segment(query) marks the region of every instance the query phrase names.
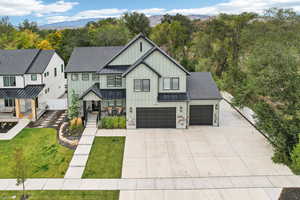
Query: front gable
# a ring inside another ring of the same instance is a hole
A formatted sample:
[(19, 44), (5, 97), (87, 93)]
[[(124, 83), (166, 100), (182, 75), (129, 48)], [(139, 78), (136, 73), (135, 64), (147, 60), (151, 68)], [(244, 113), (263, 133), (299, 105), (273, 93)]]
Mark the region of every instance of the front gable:
[(82, 97), (82, 100), (87, 101), (98, 101), (102, 99), (93, 92), (94, 91), (89, 91), (87, 94)]
[(153, 47), (153, 45), (145, 39), (142, 37), (141, 37), (135, 41), (124, 48), (123, 52), (115, 57), (108, 65), (131, 65), (134, 63), (148, 51)]

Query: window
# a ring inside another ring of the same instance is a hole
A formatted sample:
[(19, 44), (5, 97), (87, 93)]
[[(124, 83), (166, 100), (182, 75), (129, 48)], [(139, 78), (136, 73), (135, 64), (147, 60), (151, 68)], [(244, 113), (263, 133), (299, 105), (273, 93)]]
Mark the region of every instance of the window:
[(47, 76), (49, 76), (49, 72), (47, 72)]
[(116, 102), (116, 106), (121, 107), (123, 106), (123, 102), (122, 99), (117, 99)]
[(5, 107), (14, 107), (15, 105), (15, 99), (9, 98), (7, 98), (3, 101), (5, 101)]
[(57, 68), (54, 68), (54, 77), (58, 76), (57, 75)]
[(37, 81), (37, 75), (36, 74), (32, 74), (31, 77), (31, 81)]
[(134, 82), (134, 91), (139, 92), (149, 92), (150, 90), (150, 80), (148, 79), (135, 79)]
[(93, 73), (92, 76), (92, 80), (94, 81), (98, 81), (99, 79), (99, 75), (95, 73)]
[(73, 81), (77, 81), (78, 79), (78, 74), (72, 74), (71, 77), (72, 82)]
[(123, 105), (123, 99), (114, 99), (112, 100), (107, 100), (107, 106), (110, 107), (122, 107)]
[(61, 72), (64, 72), (64, 64), (61, 64)]
[(88, 81), (89, 79), (89, 73), (82, 73), (82, 80), (84, 81)]
[(4, 87), (15, 86), (16, 86), (16, 77), (14, 76), (5, 76), (3, 77)]
[(47, 73), (44, 73), (44, 77), (48, 76), (47, 75)]
[(122, 85), (122, 79), (121, 75), (108, 75), (107, 78), (107, 87), (121, 87)]
[(163, 89), (166, 90), (178, 90), (179, 88), (179, 78), (177, 77), (175, 78), (164, 78), (163, 81)]
[(115, 100), (108, 100), (108, 106), (110, 107), (114, 107), (115, 105)]

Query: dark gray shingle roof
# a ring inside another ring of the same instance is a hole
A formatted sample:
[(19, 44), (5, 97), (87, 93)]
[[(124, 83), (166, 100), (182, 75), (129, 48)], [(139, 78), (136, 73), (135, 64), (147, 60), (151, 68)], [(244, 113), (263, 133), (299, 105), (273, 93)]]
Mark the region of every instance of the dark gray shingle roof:
[(21, 75), (27, 73), (43, 73), (49, 62), (55, 52), (54, 50), (49, 50), (29, 49), (22, 49), (18, 50), (0, 50), (0, 74), (5, 75)]
[(39, 73), (43, 73), (48, 65), (51, 59), (55, 52), (55, 50), (41, 50), (35, 60), (32, 65), (27, 72), (27, 73), (31, 74)]
[(37, 97), (44, 87), (44, 85), (29, 85), (24, 88), (4, 88), (0, 89), (0, 98), (22, 98), (26, 99), (33, 98)]
[(96, 83), (86, 90), (80, 97), (80, 99), (84, 98), (89, 92), (92, 92), (100, 98), (103, 99), (107, 100), (114, 99), (122, 99), (126, 98), (126, 89), (99, 89), (97, 83)]
[(107, 47), (78, 47), (74, 48), (66, 68), (66, 72), (95, 72), (99, 70), (101, 66), (102, 66), (107, 62), (123, 48), (123, 46), (111, 46)]
[(191, 72), (191, 74), (188, 78), (188, 91), (190, 99), (191, 100), (207, 100), (218, 99), (222, 99), (222, 98), (218, 89), (212, 77), (210, 72)]
[(101, 74), (122, 74), (130, 67), (128, 66), (107, 66), (103, 68), (98, 72)]
[(188, 100), (188, 96), (187, 93), (159, 93), (158, 96), (158, 101), (161, 102), (173, 102), (184, 101)]

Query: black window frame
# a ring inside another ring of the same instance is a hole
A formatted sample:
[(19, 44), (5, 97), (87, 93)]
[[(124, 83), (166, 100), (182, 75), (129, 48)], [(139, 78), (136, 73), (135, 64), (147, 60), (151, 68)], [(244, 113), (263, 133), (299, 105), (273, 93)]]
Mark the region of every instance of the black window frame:
[[(150, 83), (150, 79), (134, 79), (134, 84), (133, 82), (134, 86), (134, 92), (150, 92), (150, 87), (151, 89)], [(136, 81), (139, 81), (140, 83), (140, 89), (136, 88)], [(146, 88), (145, 83), (147, 80), (148, 82), (148, 88)]]
[[(16, 76), (3, 76), (3, 86), (6, 87), (15, 87), (16, 85)], [(7, 80), (5, 80), (6, 78)], [(8, 84), (7, 83), (8, 80)]]
[[(31, 81), (37, 81), (37, 74), (31, 74)], [(36, 78), (33, 78), (34, 77)]]
[(57, 68), (54, 68), (54, 77), (58, 76), (57, 75)]
[(92, 73), (92, 81), (99, 81), (99, 74), (96, 73)]
[[(89, 73), (82, 73), (82, 81), (89, 81), (90, 76)], [(88, 75), (86, 77), (83, 75)]]
[[(163, 80), (163, 90), (179, 90), (180, 88), (180, 81), (179, 77), (164, 77)], [(168, 79), (170, 80), (170, 89), (166, 89), (165, 86), (165, 80)], [(173, 80), (178, 80), (178, 88), (174, 88), (174, 84)]]
[(15, 107), (15, 99), (13, 98), (5, 98), (4, 101), (4, 107)]
[[(71, 73), (71, 80), (74, 81), (78, 81), (78, 77), (79, 78), (78, 74), (73, 73), (72, 75)], [(76, 77), (76, 78), (75, 79), (75, 77)]]
[(64, 70), (64, 64), (61, 64), (61, 71), (63, 74)]
[(106, 76), (107, 82), (106, 80), (107, 86), (108, 88), (121, 87), (122, 87), (122, 76), (118, 74), (119, 75), (108, 75)]
[(140, 52), (144, 51), (143, 50), (143, 44), (144, 43), (140, 42)]

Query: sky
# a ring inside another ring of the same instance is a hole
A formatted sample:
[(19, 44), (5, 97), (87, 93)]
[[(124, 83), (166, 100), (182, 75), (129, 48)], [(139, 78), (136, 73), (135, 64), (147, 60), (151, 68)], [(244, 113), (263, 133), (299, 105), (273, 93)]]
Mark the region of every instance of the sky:
[(198, 14), (207, 15), (215, 15), (220, 13), (237, 14), (243, 12), (251, 12), (262, 13), (266, 9), (274, 7), (281, 8), (290, 8), (299, 13), (300, 11), (300, 0), (138, 0), (58, 0), (0, 0), (0, 16), (9, 16), (11, 22), (16, 25), (23, 21), (25, 19), (32, 21), (36, 21), (39, 25), (67, 21), (92, 18), (120, 17), (125, 12), (132, 12), (134, 11), (146, 14), (148, 16), (153, 15), (170, 14), (174, 14), (178, 13), (186, 15)]

